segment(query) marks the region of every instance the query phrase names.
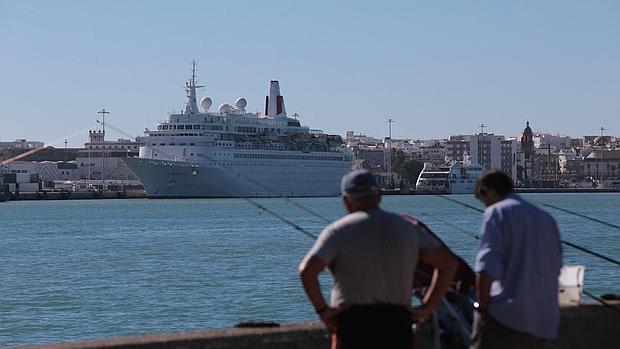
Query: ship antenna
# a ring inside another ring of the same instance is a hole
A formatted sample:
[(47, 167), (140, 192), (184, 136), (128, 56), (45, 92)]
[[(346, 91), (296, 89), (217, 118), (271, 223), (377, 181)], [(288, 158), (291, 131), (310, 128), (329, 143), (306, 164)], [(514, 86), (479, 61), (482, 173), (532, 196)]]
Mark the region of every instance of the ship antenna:
[(197, 84), (196, 75), (196, 70), (197, 60), (193, 59), (192, 62), (192, 74), (190, 82), (186, 84), (185, 88), (187, 93), (188, 101), (185, 110), (185, 114), (195, 114), (199, 113), (196, 97), (196, 88), (201, 88), (205, 86), (199, 86), (195, 84)]
[(195, 87), (196, 82), (195, 78), (196, 68), (196, 64), (197, 62), (194, 58), (192, 61), (192, 80), (191, 85)]

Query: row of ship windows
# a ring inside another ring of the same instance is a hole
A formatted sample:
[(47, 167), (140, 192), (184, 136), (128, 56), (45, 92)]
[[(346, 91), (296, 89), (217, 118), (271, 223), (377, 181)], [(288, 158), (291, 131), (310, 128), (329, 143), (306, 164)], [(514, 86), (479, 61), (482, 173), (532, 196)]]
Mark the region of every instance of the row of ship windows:
[(209, 165), (213, 166), (217, 165), (218, 166), (246, 167), (286, 167), (291, 168), (295, 167), (314, 168), (340, 168), (336, 165), (324, 165), (310, 164), (298, 165), (283, 163), (277, 163), (273, 164), (267, 163), (230, 163), (210, 162)]
[[(148, 134), (152, 137), (165, 137), (184, 136), (200, 136), (203, 134), (195, 133), (161, 133), (159, 134), (153, 133)], [(206, 136), (207, 134), (205, 133), (204, 135)]]
[(306, 155), (301, 155), (279, 154), (245, 154), (242, 153), (238, 154), (234, 154), (234, 158), (251, 159), (271, 159), (294, 160), (305, 160), (334, 161), (338, 161), (349, 160), (346, 156), (345, 158), (338, 156), (328, 156)]
[[(267, 145), (261, 145), (257, 148), (263, 149), (284, 150), (287, 148), (282, 145), (271, 145), (265, 144)], [(207, 145), (211, 145), (227, 147), (233, 147), (236, 145), (232, 142), (225, 143), (215, 142), (207, 142)], [(257, 147), (251, 144), (237, 144), (236, 146), (237, 148), (256, 149)], [(177, 144), (173, 142), (168, 144), (164, 143), (159, 143), (159, 146), (176, 146)], [(181, 142), (177, 145), (182, 146), (187, 146), (187, 143)], [(195, 146), (195, 143), (189, 143), (190, 146)], [(152, 146), (157, 146), (157, 143), (152, 143)]]
[[(101, 146), (102, 149), (134, 149), (138, 149), (138, 146), (129, 146), (129, 145), (125, 148), (125, 146), (121, 145), (122, 146), (114, 145), (115, 146), (110, 145), (108, 146)], [(96, 146), (91, 145), (87, 148), (92, 149), (98, 149), (101, 147), (98, 145), (94, 145)]]
[[(157, 129), (161, 131), (166, 130), (213, 130), (217, 131), (228, 130), (228, 126), (216, 125), (158, 125)], [(278, 128), (262, 128), (242, 126), (236, 127), (237, 132), (249, 133), (266, 132), (275, 132), (280, 133), (282, 129)]]
[(221, 125), (158, 125), (157, 128), (159, 130), (224, 130), (224, 129), (228, 130), (227, 126), (225, 127)]

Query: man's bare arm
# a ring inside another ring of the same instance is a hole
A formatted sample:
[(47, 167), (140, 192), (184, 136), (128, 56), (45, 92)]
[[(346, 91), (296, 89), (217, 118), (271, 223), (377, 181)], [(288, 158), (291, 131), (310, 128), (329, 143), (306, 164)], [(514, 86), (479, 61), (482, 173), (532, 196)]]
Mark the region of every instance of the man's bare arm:
[(325, 309), (327, 305), (321, 292), (318, 276), (325, 268), (326, 264), (320, 259), (314, 256), (312, 256), (302, 262), (299, 268), (301, 280), (305, 291), (310, 301), (316, 310)]
[(436, 275), (433, 279), (425, 297), (424, 303), (421, 307), (414, 310), (413, 313), (418, 317), (424, 319), (437, 308), (443, 298), (450, 287), (458, 267), (458, 261), (448, 249), (444, 247), (439, 248), (423, 252), (420, 256), (420, 261), (432, 266), (436, 269)]
[(336, 315), (340, 312), (336, 309), (330, 308), (326, 303), (321, 291), (318, 275), (325, 269), (326, 265), (320, 258), (313, 256), (302, 262), (299, 268), (301, 280), (305, 291), (310, 301), (321, 318), (321, 319), (332, 333), (335, 333), (336, 329)]

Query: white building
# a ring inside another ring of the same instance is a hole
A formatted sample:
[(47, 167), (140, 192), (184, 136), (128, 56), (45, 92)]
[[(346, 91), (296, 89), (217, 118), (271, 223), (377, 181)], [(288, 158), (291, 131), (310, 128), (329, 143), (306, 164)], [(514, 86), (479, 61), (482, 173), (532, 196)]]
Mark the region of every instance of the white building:
[(127, 157), (138, 156), (139, 148), (143, 143), (126, 139), (119, 139), (115, 141), (105, 141), (102, 131), (89, 131), (89, 142), (85, 143), (85, 148), (80, 150), (76, 159), (79, 179), (106, 180), (139, 181), (134, 173), (127, 168), (122, 160)]
[(361, 134), (355, 135), (353, 131), (346, 131), (345, 139), (344, 140), (346, 147), (353, 150), (360, 149), (384, 149), (384, 142), (383, 140)]
[(29, 149), (42, 148), (44, 145), (44, 143), (39, 141), (28, 141), (25, 139), (17, 139), (16, 141), (4, 142), (0, 142), (0, 149)]
[(8, 174), (37, 174), (42, 182), (50, 182), (56, 180), (73, 180), (78, 179), (77, 168), (75, 161), (70, 161), (66, 162), (62, 161), (44, 161), (40, 162), (34, 161), (14, 161), (2, 167), (2, 172)]
[(446, 145), (446, 157), (452, 160), (463, 161), (465, 155), (469, 155), (472, 163), (480, 164), (486, 169), (498, 168), (516, 180), (516, 173), (517, 167), (516, 165), (517, 139), (506, 139), (501, 135), (482, 133), (474, 135), (462, 135), (450, 136)]
[(600, 180), (602, 181), (608, 179), (620, 179), (620, 150), (600, 149), (596, 149), (583, 159), (583, 163), (585, 176)]
[(571, 145), (571, 140), (569, 136), (560, 135), (560, 134), (543, 133), (541, 134), (535, 134), (533, 137), (534, 148), (548, 148), (549, 146), (553, 149), (570, 149)]

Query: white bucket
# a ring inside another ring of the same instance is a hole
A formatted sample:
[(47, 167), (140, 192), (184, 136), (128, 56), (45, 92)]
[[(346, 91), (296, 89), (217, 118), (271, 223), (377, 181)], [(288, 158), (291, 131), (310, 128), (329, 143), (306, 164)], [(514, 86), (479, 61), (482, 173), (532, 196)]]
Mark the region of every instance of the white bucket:
[(562, 267), (559, 279), (559, 302), (560, 306), (578, 305), (582, 296), (585, 270), (585, 266), (576, 265), (576, 266), (566, 265)]

